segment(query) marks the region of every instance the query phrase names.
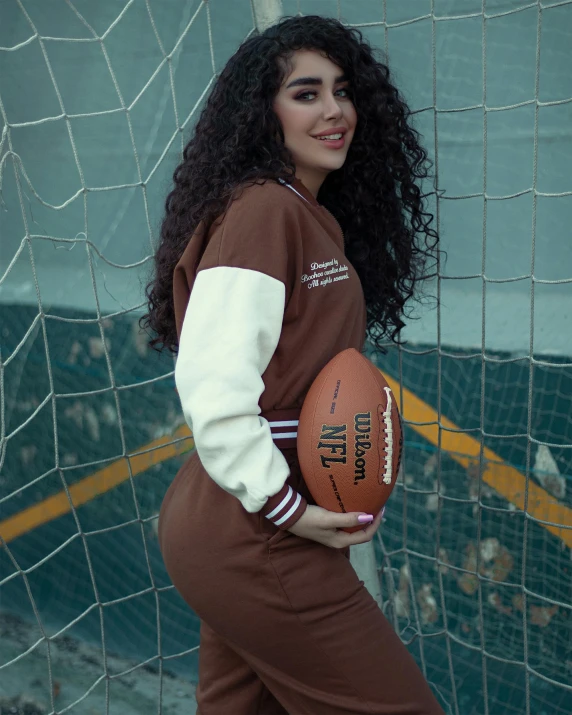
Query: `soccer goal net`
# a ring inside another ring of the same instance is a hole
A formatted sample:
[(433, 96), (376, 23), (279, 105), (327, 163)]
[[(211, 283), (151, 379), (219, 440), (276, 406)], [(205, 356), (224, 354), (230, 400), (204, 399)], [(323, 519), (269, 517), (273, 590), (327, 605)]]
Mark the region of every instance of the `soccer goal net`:
[(425, 187), (446, 254), (424, 302), (408, 322), (400, 349), (390, 344), (386, 355), (369, 353), (392, 384), (406, 425), (403, 469), (375, 544), (384, 611), (419, 663), (446, 712), (457, 715), (562, 714), (572, 712), (572, 407), (572, 178), (572, 75), (571, 71), (572, 0), (208, 0), (9, 0), (0, 5), (0, 712), (188, 713), (197, 676), (199, 622), (171, 586), (159, 553), (156, 526), (162, 496), (193, 444), (174, 389), (172, 358), (152, 354), (138, 325), (164, 206), (174, 169), (217, 75), (242, 40), (284, 15), (323, 14), (359, 28), (370, 43), (387, 54), (394, 79), (414, 111), (414, 121), (433, 160), (436, 179)]

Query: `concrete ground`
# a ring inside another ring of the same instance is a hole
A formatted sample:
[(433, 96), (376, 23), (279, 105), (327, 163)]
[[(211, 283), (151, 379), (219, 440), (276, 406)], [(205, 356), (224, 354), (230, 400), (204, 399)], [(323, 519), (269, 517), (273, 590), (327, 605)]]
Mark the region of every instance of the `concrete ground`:
[[(51, 644), (50, 651), (54, 704), (53, 711), (49, 691), (50, 681), (46, 643), (42, 643), (28, 653), (23, 655), (38, 639), (38, 628), (22, 620), (19, 616), (0, 612), (0, 715), (47, 715), (53, 712), (59, 712), (76, 702), (69, 712), (85, 715), (194, 715), (196, 711), (195, 688), (191, 682), (164, 670), (163, 677), (159, 677), (157, 660), (116, 678), (102, 678), (101, 648), (64, 636)], [(116, 656), (107, 656), (107, 668), (110, 675), (123, 673), (136, 666), (137, 662)], [(21, 658), (7, 667), (2, 667), (19, 657)], [(109, 684), (107, 696), (105, 683)]]

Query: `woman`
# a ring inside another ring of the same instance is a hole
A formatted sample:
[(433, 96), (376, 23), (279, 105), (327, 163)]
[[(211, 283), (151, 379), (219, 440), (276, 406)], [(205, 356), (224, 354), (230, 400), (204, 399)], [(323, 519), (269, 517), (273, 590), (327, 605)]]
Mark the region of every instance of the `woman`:
[[(301, 475), (294, 445), (297, 416), (307, 390), (322, 367), (337, 353), (351, 346), (362, 351), (367, 330), (374, 344), (399, 335), (404, 307), (438, 241), (416, 182), (426, 175), (426, 155), (407, 123), (408, 109), (390, 80), (387, 67), (376, 61), (360, 34), (331, 19), (308, 16), (288, 18), (245, 42), (222, 70), (174, 176), (175, 187), (168, 197), (145, 323), (157, 334), (150, 344), (179, 353), (174, 376), (185, 417), (193, 431), (196, 449), (177, 474), (164, 499), (159, 518), (159, 538), (165, 564), (174, 585), (201, 620), (197, 698), (199, 715), (355, 715), (359, 713), (442, 713), (417, 666), (353, 570), (349, 558), (349, 545), (371, 541), (382, 515), (336, 514), (315, 506)], [(365, 523), (363, 531), (348, 533), (338, 529)]]

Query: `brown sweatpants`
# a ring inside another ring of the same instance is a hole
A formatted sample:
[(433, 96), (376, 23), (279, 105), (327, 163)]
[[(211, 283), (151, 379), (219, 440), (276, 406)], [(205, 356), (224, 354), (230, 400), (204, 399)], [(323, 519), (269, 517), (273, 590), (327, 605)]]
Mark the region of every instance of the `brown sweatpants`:
[[(199, 652), (198, 715), (444, 715), (415, 662), (358, 577), (349, 560), (349, 550), (337, 550), (278, 529), (258, 513), (249, 514), (235, 497), (223, 490), (207, 475), (195, 451), (180, 469), (165, 496), (159, 517), (159, 540), (166, 568), (177, 590), (201, 620), (201, 636)], [(308, 499), (310, 504), (314, 504), (301, 475), (295, 449), (283, 450), (292, 470), (288, 482)]]

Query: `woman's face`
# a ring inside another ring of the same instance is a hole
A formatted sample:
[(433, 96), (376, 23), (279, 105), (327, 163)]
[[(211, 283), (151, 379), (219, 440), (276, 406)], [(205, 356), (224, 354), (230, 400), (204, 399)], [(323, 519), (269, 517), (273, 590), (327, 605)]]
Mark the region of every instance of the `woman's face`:
[[(311, 50), (297, 50), (291, 60), (292, 70), (283, 82), (273, 104), (273, 108), (281, 123), (284, 134), (284, 144), (292, 153), (296, 167), (296, 175), (315, 196), (328, 173), (342, 167), (354, 134), (357, 118), (356, 110), (349, 96), (349, 82), (343, 78), (343, 71), (335, 64), (318, 52)], [(326, 141), (316, 137), (324, 132), (328, 134), (342, 133), (342, 139)]]

